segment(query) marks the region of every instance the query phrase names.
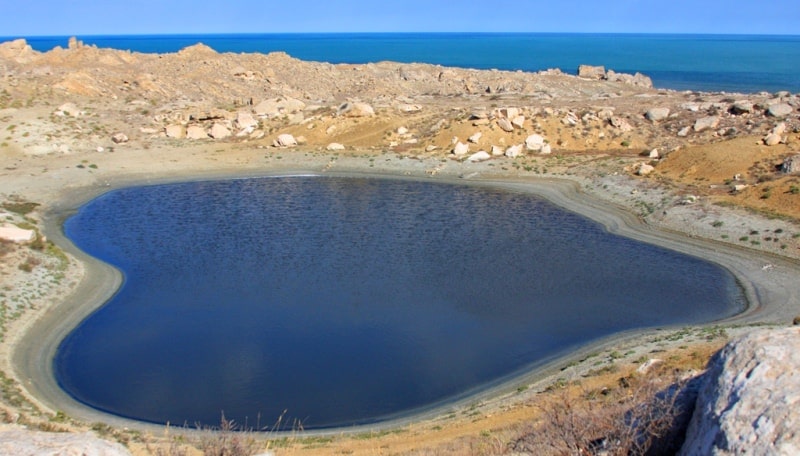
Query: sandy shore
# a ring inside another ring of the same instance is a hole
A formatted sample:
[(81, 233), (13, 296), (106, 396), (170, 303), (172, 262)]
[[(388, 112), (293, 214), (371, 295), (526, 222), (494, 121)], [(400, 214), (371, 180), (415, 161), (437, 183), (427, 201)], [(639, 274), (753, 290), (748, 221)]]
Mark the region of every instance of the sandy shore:
[[(85, 265), (85, 275), (76, 288), (42, 313), (39, 319), (18, 336), (11, 338), (13, 371), (25, 388), (46, 410), (58, 411), (87, 422), (102, 422), (123, 428), (154, 430), (162, 428), (119, 418), (93, 410), (75, 401), (60, 389), (53, 376), (52, 361), (59, 342), (81, 321), (111, 296), (122, 282), (120, 272), (83, 254), (64, 237), (61, 226), (67, 216), (91, 198), (114, 188), (191, 180), (216, 179), (294, 174), (362, 175), (505, 187), (540, 195), (557, 204), (601, 223), (611, 232), (672, 249), (718, 263), (735, 274), (751, 303), (743, 314), (713, 324), (738, 325), (757, 323), (786, 323), (800, 312), (800, 266), (797, 261), (656, 227), (645, 223), (627, 208), (586, 193), (575, 179), (524, 178), (500, 171), (484, 163), (463, 163), (433, 159), (421, 160), (382, 155), (372, 160), (357, 156), (343, 156), (293, 151), (280, 159), (261, 150), (238, 148), (222, 152), (198, 149), (188, 152), (184, 150), (133, 150), (98, 157), (96, 170), (90, 174), (69, 165), (69, 156), (48, 161), (45, 172), (37, 157), (26, 157), (13, 172), (5, 171), (0, 193), (16, 193), (41, 203), (45, 235)], [(614, 336), (540, 365), (533, 371), (464, 399), (461, 404), (492, 398), (500, 398), (518, 385), (540, 381), (558, 372), (562, 366), (590, 351), (619, 344), (623, 341), (642, 340), (653, 331), (639, 331)], [(460, 405), (448, 402), (418, 415), (380, 424), (381, 428), (396, 426), (449, 411)]]

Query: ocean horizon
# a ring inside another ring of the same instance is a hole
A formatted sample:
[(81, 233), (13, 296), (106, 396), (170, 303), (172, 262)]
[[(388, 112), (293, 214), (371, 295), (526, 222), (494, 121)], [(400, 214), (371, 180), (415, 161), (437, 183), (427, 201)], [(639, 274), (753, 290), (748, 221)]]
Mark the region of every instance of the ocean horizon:
[[(198, 43), (206, 44), (218, 52), (251, 53), (285, 52), (298, 59), (334, 63), (362, 64), (389, 61), (405, 63), (424, 63), (466, 68), (533, 72), (555, 68), (574, 75), (581, 64), (602, 65), (617, 72), (632, 73), (639, 72), (651, 77), (656, 87), (664, 89), (746, 93), (783, 91), (800, 92), (800, 35), (739, 35), (576, 33), (337, 33), (255, 34), (236, 34), (93, 35), (76, 37), (88, 45), (144, 53), (170, 53)], [(44, 51), (67, 46), (69, 36), (23, 36), (36, 51)], [(1, 42), (21, 37), (0, 37)]]

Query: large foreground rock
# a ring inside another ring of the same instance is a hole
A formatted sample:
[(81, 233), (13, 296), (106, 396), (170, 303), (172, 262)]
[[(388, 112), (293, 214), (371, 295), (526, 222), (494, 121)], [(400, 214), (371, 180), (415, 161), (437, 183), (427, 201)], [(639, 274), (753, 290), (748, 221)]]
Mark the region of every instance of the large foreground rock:
[(700, 391), (681, 455), (800, 455), (800, 370), (800, 328), (794, 328), (758, 330), (730, 343), (711, 359), (705, 382)]
[(9, 429), (0, 429), (0, 455), (50, 456), (54, 455), (65, 456), (130, 456), (129, 452), (120, 444), (102, 440), (88, 433), (79, 434), (35, 432), (21, 429), (13, 428)]

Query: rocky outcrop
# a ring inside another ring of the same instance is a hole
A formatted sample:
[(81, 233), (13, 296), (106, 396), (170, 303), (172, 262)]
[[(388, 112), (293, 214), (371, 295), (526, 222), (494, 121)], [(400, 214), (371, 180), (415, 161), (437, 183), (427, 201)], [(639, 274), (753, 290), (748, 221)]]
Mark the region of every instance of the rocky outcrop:
[(346, 117), (371, 117), (375, 115), (374, 108), (370, 105), (365, 103), (357, 102), (349, 102), (341, 105), (338, 110), (339, 115)]
[(697, 400), (695, 409), (680, 456), (757, 454), (762, 455), (793, 455), (800, 454), (800, 384), (800, 327), (759, 330), (731, 342), (712, 358)]
[(35, 231), (26, 229), (20, 228), (15, 225), (8, 224), (0, 225), (0, 240), (8, 241), (9, 242), (24, 243), (32, 241), (35, 239), (36, 235)]
[(785, 117), (789, 115), (793, 112), (793, 108), (791, 105), (784, 103), (780, 103), (778, 104), (774, 104), (769, 106), (767, 110), (767, 115), (774, 117)]
[(578, 69), (578, 76), (582, 78), (593, 79), (604, 79), (606, 75), (604, 66), (580, 65)]
[(645, 115), (647, 119), (653, 122), (657, 122), (668, 118), (670, 113), (670, 109), (661, 107), (659, 108), (652, 108), (647, 111)]
[(289, 134), (280, 134), (273, 143), (274, 147), (290, 147), (298, 145), (298, 141), (293, 135)]
[(64, 456), (130, 456), (129, 452), (120, 444), (99, 439), (88, 432), (80, 434), (36, 432), (13, 428), (0, 431), (0, 454), (10, 455), (47, 456), (57, 455)]
[(720, 116), (707, 116), (696, 120), (694, 124), (693, 128), (695, 132), (701, 132), (710, 129), (716, 128), (719, 124), (720, 120)]

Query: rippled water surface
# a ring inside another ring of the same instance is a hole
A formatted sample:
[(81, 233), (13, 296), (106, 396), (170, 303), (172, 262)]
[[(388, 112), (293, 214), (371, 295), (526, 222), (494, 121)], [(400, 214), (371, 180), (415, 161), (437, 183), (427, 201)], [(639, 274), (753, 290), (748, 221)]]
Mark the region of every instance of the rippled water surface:
[(627, 329), (709, 321), (741, 311), (744, 300), (732, 274), (710, 263), (607, 233), (597, 224), (530, 195), (497, 189), (394, 180), (318, 177), (283, 177), (139, 187), (114, 191), (92, 201), (64, 224), (67, 235), (82, 249), (124, 271), (125, 283), (112, 300), (87, 319), (61, 344), (54, 364), (59, 385), (81, 402), (111, 413), (144, 421), (215, 425), (222, 414), (241, 423), (269, 425), (285, 412), (284, 423), (300, 420), (306, 429), (374, 422), (409, 413), (468, 394), (594, 339)]

